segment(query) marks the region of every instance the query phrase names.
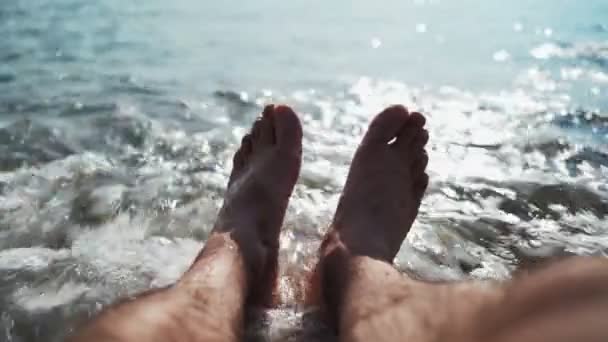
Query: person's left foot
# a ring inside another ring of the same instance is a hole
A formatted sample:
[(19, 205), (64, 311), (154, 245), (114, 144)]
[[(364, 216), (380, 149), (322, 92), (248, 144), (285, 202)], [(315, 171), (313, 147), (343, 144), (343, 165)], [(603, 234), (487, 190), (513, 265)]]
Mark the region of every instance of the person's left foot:
[(279, 245), (279, 236), (287, 205), (300, 171), (302, 147), (302, 128), (298, 117), (289, 107), (268, 105), (264, 110), (262, 116), (254, 124), (250, 133), (244, 136), (240, 147), (234, 156), (232, 173), (230, 177), (223, 205), (214, 228), (212, 234), (229, 233), (231, 238), (238, 244), (248, 268), (249, 299), (257, 304), (269, 304), (272, 298), (277, 275), (277, 261)]

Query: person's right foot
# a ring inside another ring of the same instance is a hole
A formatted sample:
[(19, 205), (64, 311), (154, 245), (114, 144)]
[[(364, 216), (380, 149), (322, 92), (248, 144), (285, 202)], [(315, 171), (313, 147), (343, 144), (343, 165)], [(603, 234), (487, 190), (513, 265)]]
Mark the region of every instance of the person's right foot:
[(428, 161), (425, 145), (428, 141), (428, 132), (424, 129), (425, 119), (420, 113), (409, 114), (403, 106), (391, 106), (375, 117), (355, 155), (333, 222), (332, 228), (322, 248), (322, 257), (338, 244), (342, 245), (352, 255), (368, 256), (388, 262), (392, 262), (415, 219), (424, 193), (428, 184), (428, 176), (425, 172)]
[(273, 304), (273, 292), (278, 270), (279, 235), (288, 203), (300, 171), (302, 147), (302, 128), (299, 119), (290, 107), (282, 105), (268, 105), (253, 126), (250, 133), (243, 138), (242, 143), (233, 160), (233, 167), (223, 205), (211, 236), (227, 234), (237, 243), (247, 265), (250, 303), (268, 306)]

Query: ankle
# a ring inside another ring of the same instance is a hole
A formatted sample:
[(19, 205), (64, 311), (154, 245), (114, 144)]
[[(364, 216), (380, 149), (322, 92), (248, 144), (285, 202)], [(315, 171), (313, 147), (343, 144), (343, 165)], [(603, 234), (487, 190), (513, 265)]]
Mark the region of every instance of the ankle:
[(264, 267), (266, 256), (265, 251), (258, 242), (253, 239), (245, 241), (233, 232), (212, 232), (209, 236), (204, 246), (195, 260), (191, 268), (196, 268), (200, 265), (206, 265), (205, 260), (215, 259), (221, 256), (226, 257), (238, 265), (237, 269), (241, 269), (245, 277), (245, 281), (248, 285), (256, 283), (256, 277)]
[(391, 264), (401, 245), (395, 250), (395, 246), (391, 246), (386, 240), (384, 236), (380, 234), (374, 234), (374, 227), (356, 227), (348, 226), (340, 227), (336, 226), (327, 236), (322, 245), (321, 250), (326, 252), (326, 254), (330, 253), (336, 248), (341, 248), (347, 252), (351, 257), (367, 257), (385, 262)]
[[(276, 280), (278, 273), (278, 260), (279, 248), (278, 239), (262, 235), (266, 233), (265, 227), (259, 227), (255, 225), (256, 219), (246, 214), (240, 215), (225, 214), (220, 214), (215, 226), (209, 238), (209, 242), (215, 236), (220, 236), (229, 241), (230, 248), (234, 250), (242, 258), (247, 277), (248, 291), (247, 301), (249, 305), (258, 306), (271, 306), (275, 303), (276, 297)], [(226, 219), (226, 217), (231, 218), (237, 219)]]
[(312, 276), (307, 303), (319, 306), (328, 325), (337, 332), (339, 327), (339, 315), (343, 300), (345, 289), (348, 283), (348, 267), (351, 256), (347, 248), (340, 240), (339, 233), (334, 230), (327, 234), (320, 247), (319, 252), (319, 260)]
[(349, 249), (347, 247), (342, 241), (340, 234), (336, 229), (332, 228), (330, 232), (326, 234), (323, 240), (319, 249), (319, 254), (320, 262), (322, 262), (327, 256), (331, 254), (335, 251), (339, 249), (344, 253), (349, 253)]

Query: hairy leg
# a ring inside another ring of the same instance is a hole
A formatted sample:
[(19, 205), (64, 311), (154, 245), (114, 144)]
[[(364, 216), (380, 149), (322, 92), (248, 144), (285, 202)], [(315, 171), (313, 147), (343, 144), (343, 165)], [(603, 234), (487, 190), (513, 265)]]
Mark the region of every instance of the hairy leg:
[(452, 284), (432, 284), (413, 280), (397, 271), (391, 263), (417, 214), (419, 204), (428, 181), (424, 171), (427, 161), (423, 148), (429, 136), (423, 131), (424, 120), (418, 113), (408, 114), (404, 107), (390, 107), (375, 118), (355, 156), (333, 224), (320, 249), (320, 258), (313, 285), (320, 294), (319, 299), (342, 341), (467, 341), (527, 342), (572, 341), (608, 341), (608, 260), (599, 258), (578, 258), (556, 263), (550, 267), (525, 274), (518, 274), (511, 280), (503, 283), (470, 281)]
[(218, 234), (211, 237), (190, 270), (174, 286), (164, 289), (150, 291), (131, 299), (122, 302), (105, 310), (96, 318), (71, 337), (72, 341), (238, 341), (243, 321), (243, 308), (248, 290), (245, 260), (239, 250), (238, 244), (228, 236)]
[(255, 123), (250, 134), (244, 137), (240, 148), (235, 155), (233, 168), (223, 205), (212, 233), (201, 252), (191, 267), (175, 285), (167, 289), (150, 292), (104, 310), (99, 316), (72, 336), (73, 341), (239, 341), (242, 335), (244, 308), (247, 303), (253, 305), (271, 305), (277, 272), (278, 239), (287, 204), (300, 170), (302, 130), (298, 119), (291, 109), (285, 106), (269, 106), (264, 109), (263, 117)]
[[(418, 113), (409, 114), (403, 106), (392, 106), (381, 113), (373, 120), (354, 157), (346, 184), (336, 212), (332, 226), (321, 247), (319, 263), (315, 275), (321, 302), (331, 321), (344, 341), (390, 341), (395, 339), (418, 338), (416, 326), (425, 318), (417, 315), (409, 300), (415, 298), (420, 307), (429, 306), (420, 297), (410, 296), (419, 283), (405, 279), (391, 264), (415, 218), (428, 181), (425, 171), (428, 160), (424, 147), (428, 140), (428, 133), (423, 129), (425, 118)], [(404, 334), (403, 327), (411, 324), (408, 334)], [(398, 306), (406, 309), (392, 312)], [(401, 305), (408, 299), (407, 306)]]
[(576, 257), (553, 263), (547, 267), (526, 273), (518, 274), (510, 281), (501, 286), (503, 299), (489, 310), (490, 314), (481, 321), (479, 335), (481, 340), (490, 340), (500, 342), (565, 342), (569, 341), (588, 342), (608, 341), (608, 260), (604, 258)]

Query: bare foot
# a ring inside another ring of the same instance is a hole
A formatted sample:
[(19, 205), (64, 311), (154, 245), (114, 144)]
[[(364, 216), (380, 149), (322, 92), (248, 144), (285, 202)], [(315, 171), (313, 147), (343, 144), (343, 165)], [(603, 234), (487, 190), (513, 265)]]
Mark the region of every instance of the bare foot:
[(302, 146), (302, 130), (300, 122), (296, 115), (289, 107), (268, 105), (264, 110), (262, 117), (255, 122), (250, 133), (244, 136), (240, 149), (236, 153), (233, 160), (233, 167), (224, 201), (212, 234), (222, 234), (229, 233), (231, 238), (236, 241), (248, 267), (249, 301), (255, 304), (270, 304), (272, 297), (277, 274), (277, 260), (279, 245), (279, 236), (287, 205), (300, 171)]
[[(349, 289), (356, 277), (371, 277), (379, 281), (400, 282), (399, 272), (385, 272), (385, 265), (392, 271), (395, 270), (385, 263), (391, 263), (399, 250), (417, 215), (421, 200), (428, 184), (428, 176), (425, 171), (429, 159), (424, 148), (429, 139), (428, 132), (424, 129), (425, 119), (420, 113), (409, 114), (403, 106), (392, 106), (383, 111), (373, 120), (354, 157), (349, 174), (332, 225), (320, 248), (320, 259), (313, 273), (307, 296), (307, 303), (321, 306), (331, 324), (337, 329), (341, 310), (347, 293), (354, 292)], [(357, 258), (370, 258), (381, 261), (383, 267), (352, 267)], [(380, 273), (373, 271), (380, 269)]]
[(420, 113), (409, 114), (403, 106), (392, 106), (383, 111), (373, 120), (354, 157), (348, 178), (334, 218), (332, 230), (324, 247), (331, 247), (331, 241), (336, 239), (353, 255), (367, 256), (388, 262), (392, 262), (418, 213), (422, 197), (428, 185), (428, 176), (425, 172), (428, 161), (428, 157), (424, 148), (429, 139), (428, 132), (424, 129), (425, 119)]

